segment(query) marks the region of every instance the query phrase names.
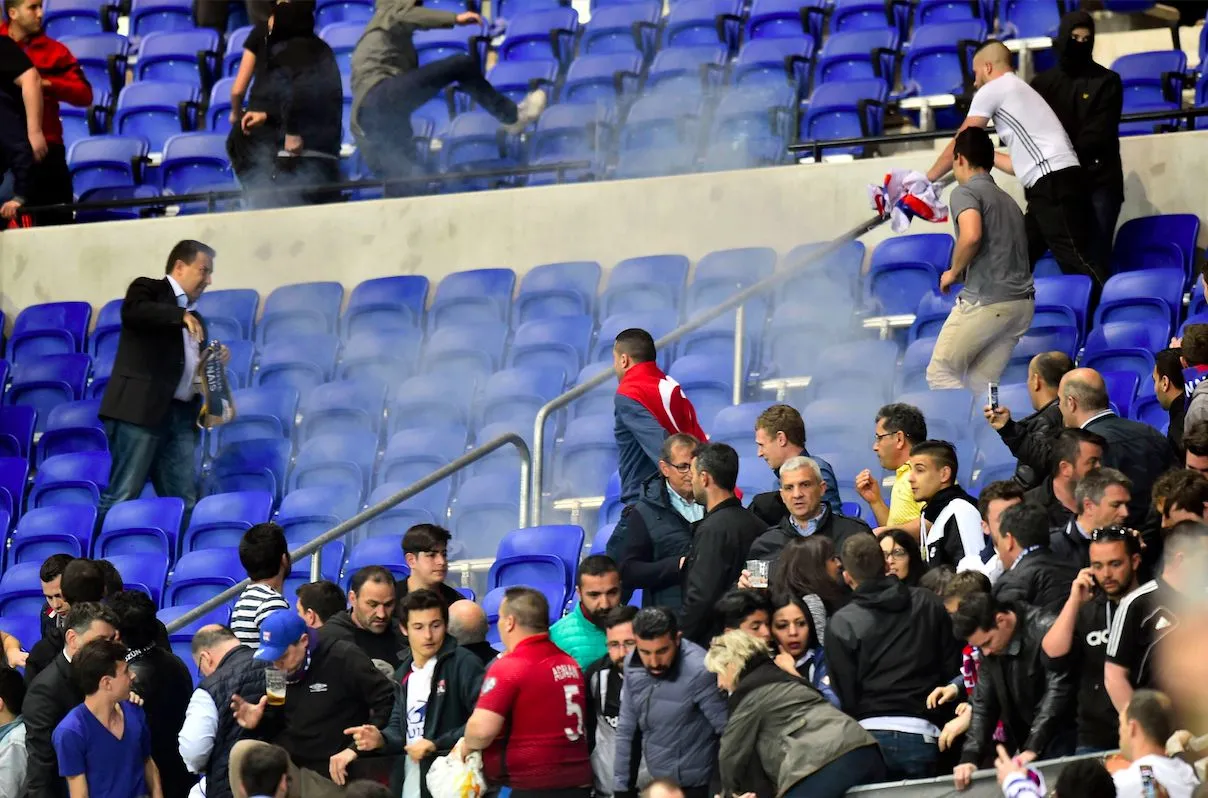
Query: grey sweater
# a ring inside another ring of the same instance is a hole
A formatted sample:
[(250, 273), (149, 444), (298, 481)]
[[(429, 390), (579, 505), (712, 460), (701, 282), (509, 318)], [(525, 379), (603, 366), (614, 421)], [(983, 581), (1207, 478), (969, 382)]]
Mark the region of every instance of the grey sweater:
[(1186, 410), (1183, 425), (1184, 431), (1190, 430), (1194, 424), (1208, 421), (1208, 379), (1197, 384), (1187, 400)]
[(418, 57), (411, 37), (416, 30), (455, 27), (457, 17), (456, 13), (425, 8), (417, 4), (417, 0), (378, 0), (375, 12), (365, 29), (352, 55), (352, 87), (353, 99), (350, 122), (352, 132), (359, 137), (364, 136), (358, 122), (360, 106), (368, 92), (381, 81), (418, 68)]

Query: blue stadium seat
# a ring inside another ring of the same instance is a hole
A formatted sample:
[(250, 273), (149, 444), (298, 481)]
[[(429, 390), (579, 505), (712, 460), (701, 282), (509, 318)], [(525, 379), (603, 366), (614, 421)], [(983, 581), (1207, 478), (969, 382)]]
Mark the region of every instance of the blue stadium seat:
[[(237, 548), (212, 548), (190, 551), (182, 555), (175, 565), (170, 583), (164, 593), (163, 602), (164, 607), (201, 604), (241, 581), (245, 574), (239, 559)], [(123, 578), (127, 578), (123, 571)]]
[(754, 440), (754, 428), (756, 417), (774, 403), (770, 402), (747, 402), (742, 404), (728, 406), (722, 409), (712, 420), (701, 418), (699, 423), (708, 430), (711, 442), (720, 442), (727, 443), (737, 451), (740, 457), (752, 457), (756, 455)]
[(769, 163), (777, 163), (783, 160), (781, 153), (794, 133), (793, 128), (796, 117), (797, 93), (788, 85), (774, 86), (768, 85), (731, 91), (724, 95), (714, 110), (710, 139), (715, 144), (757, 143), (767, 147), (770, 154)]
[(1153, 325), (1131, 322), (1112, 322), (1094, 328), (1087, 337), (1081, 365), (1103, 372), (1110, 371), (1132, 371), (1145, 378), (1151, 377), (1154, 363), (1154, 353), (1166, 347), (1169, 336), (1169, 329), (1156, 329)]
[(103, 305), (96, 317), (94, 329), (88, 338), (87, 350), (95, 359), (99, 356), (115, 356), (120, 336), (122, 298), (111, 300)]
[(511, 301), (516, 282), (515, 273), (510, 269), (478, 269), (452, 273), (444, 277), (439, 283), (429, 313), (430, 329), (437, 329), (447, 323), (463, 324), (481, 322), (509, 321)]
[(421, 66), (456, 55), (464, 55), (477, 56), (480, 64), (484, 61), (486, 43), (482, 28), (476, 24), (449, 29), (418, 30), (413, 36), (413, 41)]
[(113, 128), (117, 134), (145, 138), (152, 152), (162, 152), (165, 143), (170, 137), (195, 128), (197, 120), (191, 108), (196, 105), (199, 99), (198, 88), (192, 84), (179, 82), (147, 81), (128, 85), (121, 89), (118, 99)]
[(30, 508), (54, 506), (66, 504), (84, 504), (95, 506), (99, 501), (100, 495), (108, 483), (110, 468), (110, 458), (107, 452), (81, 452), (72, 454), (64, 454), (49, 458), (42, 462), (33, 482), (28, 502)]
[[(780, 263), (780, 268), (787, 269), (802, 268), (799, 274), (785, 282), (777, 297), (777, 303), (802, 304), (813, 304), (820, 301), (832, 302), (841, 298), (824, 295), (834, 288), (834, 284), (840, 284), (847, 288), (847, 303), (858, 296), (860, 278), (865, 258), (865, 245), (858, 241), (851, 241), (821, 255), (823, 247), (830, 245), (816, 242), (799, 245), (788, 252)], [(819, 297), (820, 283), (819, 277), (825, 277), (827, 285), (822, 286), (823, 296)], [(812, 260), (808, 265), (803, 265), (806, 259)]]
[(217, 30), (199, 28), (192, 30), (168, 30), (149, 33), (143, 35), (135, 68), (136, 81), (153, 80), (186, 82), (208, 87), (218, 75), (220, 64), (219, 60), (220, 40)]
[[(43, 433), (39, 441), (37, 455), (38, 464), (50, 456), (79, 452), (104, 452), (108, 450), (108, 443), (102, 423), (98, 416), (100, 401), (93, 399), (69, 402), (55, 406), (49, 412)], [(28, 451), (28, 441), (32, 437), (34, 425), (31, 408), (14, 407), (0, 410), (0, 431), (6, 428), (12, 415), (24, 411), (28, 414), (28, 433), (26, 455)]]
[(198, 133), (185, 133), (169, 137), (164, 144), (161, 172), (163, 188), (177, 194), (187, 194), (198, 190), (204, 184), (216, 183), (231, 179), (233, 175), (226, 151), (226, 134), (202, 132)]
[[(888, 86), (883, 80), (872, 79), (857, 81), (837, 81), (816, 87), (811, 94), (808, 107), (802, 118), (800, 137), (803, 142), (879, 135), (883, 129), (884, 105), (888, 96)], [(840, 154), (863, 155), (863, 147), (857, 145), (850, 147), (825, 147), (824, 154)]]
[(301, 445), (289, 478), (288, 491), (309, 487), (337, 486), (361, 500), (368, 492), (377, 457), (377, 433), (362, 430), (339, 434), (328, 434), (312, 437)]
[(192, 5), (188, 0), (133, 0), (130, 9), (130, 35), (141, 37), (157, 31), (176, 31), (193, 29), (194, 25)]
[(84, 345), (91, 316), (91, 306), (86, 302), (54, 302), (28, 306), (17, 315), (8, 344), (8, 361), (18, 368), (26, 359), (33, 360), (49, 355), (76, 353), (86, 351)]
[(364, 25), (372, 16), (374, 8), (373, 3), (368, 0), (322, 0), (316, 3), (315, 11), (316, 27), (321, 28), (329, 24), (342, 23), (351, 23)]
[(1003, 38), (1014, 38), (1051, 37), (1056, 35), (1062, 14), (1071, 10), (1069, 0), (1059, 0), (1055, 3), (1051, 2), (1038, 2), (1034, 0), (1004, 0), (1000, 10), (999, 18), (1005, 29)]
[(259, 293), (253, 289), (225, 289), (221, 290), (208, 290), (197, 300), (197, 310), (205, 320), (209, 337), (221, 340), (229, 345), (231, 339), (251, 339), (257, 310), (259, 303)]
[(972, 78), (971, 63), (972, 53), (986, 37), (986, 25), (978, 19), (927, 24), (915, 29), (910, 40), (905, 47), (902, 63), (902, 80), (907, 96), (923, 96), (954, 93), (961, 95)]
[(754, 0), (750, 8), (750, 12), (746, 27), (746, 40), (751, 41), (768, 38), (780, 38), (793, 37), (803, 34), (809, 35), (814, 41), (821, 41), (822, 37), (823, 20), (827, 10), (825, 3), (818, 0)]
[(923, 391), (928, 389), (925, 373), (931, 358), (937, 338), (932, 337), (918, 338), (909, 344), (903, 354), (903, 358), (899, 368), (898, 389), (904, 392)]
[(337, 282), (309, 282), (278, 287), (265, 299), (262, 317), (256, 327), (256, 341), (261, 345), (275, 342), (278, 338), (294, 339), (300, 335), (335, 332), (344, 293), (343, 286)]
[(722, 85), (728, 56), (728, 48), (718, 43), (676, 47), (658, 52), (648, 70), (643, 88), (643, 96), (657, 95), (661, 98), (675, 97), (679, 104), (691, 107), (687, 104), (695, 101)]
[(1083, 275), (1064, 275), (1055, 277), (1038, 277), (1034, 279), (1035, 297), (1037, 309), (1056, 307), (1067, 307), (1073, 312), (1080, 330), (1085, 330), (1087, 319), (1092, 285), (1090, 277)]
[(289, 462), (291, 445), (287, 440), (255, 439), (234, 442), (223, 446), (214, 460), (211, 468), (209, 493), (223, 493), (247, 491), (265, 491), (279, 500), (284, 488), (286, 472)]
[(614, 432), (614, 419), (612, 414), (594, 416), (581, 416), (567, 422), (566, 430), (561, 445), (556, 449), (554, 463), (556, 494), (563, 497), (599, 495), (606, 484), (611, 473), (617, 469), (617, 450)]
[(695, 268), (688, 290), (688, 308), (690, 313), (711, 307), (727, 299), (735, 293), (769, 276), (774, 272), (777, 261), (775, 249), (761, 247), (748, 247), (709, 252), (700, 259)]
[(467, 427), (472, 419), (471, 406), (473, 391), (465, 390), (450, 391), (448, 383), (437, 375), (426, 374), (411, 378), (400, 384), (389, 407), (388, 414), (390, 435), (401, 429), (419, 428), (455, 424)]
[(504, 62), (515, 61), (542, 61), (553, 58), (564, 69), (574, 57), (576, 38), (580, 29), (577, 12), (572, 8), (564, 7), (525, 13), (510, 19), (504, 38), (498, 49), (499, 59)]
[(946, 295), (936, 290), (922, 296), (915, 312), (915, 319), (910, 328), (907, 335), (907, 344), (920, 338), (937, 337), (951, 310), (954, 306), (959, 290), (954, 286)]
[(584, 28), (580, 42), (580, 56), (587, 54), (640, 53), (647, 58), (652, 54), (656, 46), (662, 7), (661, 3), (640, 0), (619, 5), (606, 7), (592, 12), (590, 20)]
[(32, 509), (21, 517), (11, 538), (8, 556), (8, 565), (30, 562), (39, 564), (52, 554), (66, 553), (76, 557), (89, 555), (92, 534), (96, 519), (96, 508), (85, 505), (65, 505)]
[(1061, 327), (1033, 328), (1023, 335), (1016, 345), (1006, 367), (1000, 377), (1000, 381), (1004, 383), (1026, 382), (1029, 374), (1029, 364), (1036, 355), (1046, 352), (1055, 351), (1063, 352), (1073, 358), (1079, 337), (1077, 329), (1072, 326)]
[[(224, 51), (222, 75), (232, 78), (237, 74), (246, 42), (253, 29), (253, 25), (243, 25), (227, 33)], [(226, 98), (229, 100), (229, 93)]]
[(1169, 412), (1162, 407), (1155, 395), (1144, 392), (1136, 400), (1133, 405), (1131, 416), (1133, 420), (1141, 421), (1162, 431), (1169, 423)]
[(419, 330), (400, 330), (387, 331), (363, 330), (346, 342), (336, 374), (337, 379), (352, 380), (370, 380), (385, 384), (389, 391), (393, 391), (401, 382), (414, 374), (419, 360), (423, 337)]
[(605, 554), (609, 540), (615, 530), (616, 522), (610, 522), (599, 526), (592, 537), (590, 552), (591, 555)]
[(713, 419), (720, 410), (732, 404), (733, 399), (732, 370), (731, 364), (703, 354), (691, 354), (677, 358), (668, 371), (668, 375), (679, 383), (684, 394), (692, 403), (701, 422)]
[[(450, 482), (446, 480), (436, 484), (376, 517), (366, 524), (366, 533), (370, 538), (382, 535), (396, 535), (400, 538), (411, 526), (420, 523), (433, 523), (445, 526), (450, 493)], [(380, 485), (371, 493), (367, 503), (371, 506), (381, 502), (407, 487), (411, 483), (385, 483)]]
[(417, 429), (401, 430), (391, 436), (377, 473), (376, 484), (395, 483), (406, 485), (415, 482), (465, 453), (467, 432), (465, 427), (452, 425)]
[(978, 0), (919, 0), (918, 4), (913, 6), (913, 23), (915, 27), (928, 24), (981, 19), (981, 9)]
[[(573, 417), (614, 412), (614, 399), (618, 384), (612, 368), (610, 342), (606, 353), (598, 346), (595, 352), (595, 362), (590, 363), (581, 370), (573, 385), (577, 386), (603, 372), (608, 372), (611, 376), (605, 381), (574, 401), (571, 405), (570, 410)], [(601, 353), (609, 355), (607, 359), (600, 357)], [(618, 327), (612, 337), (622, 329)]]
[(347, 590), (353, 574), (362, 567), (373, 565), (385, 567), (393, 573), (397, 579), (404, 580), (410, 575), (410, 570), (405, 561), (401, 546), (401, 536), (383, 535), (361, 540), (352, 546), (344, 570), (345, 574), (340, 586)]
[(492, 375), (486, 381), (481, 402), (481, 423), (486, 424), (509, 421), (526, 422), (530, 428), (538, 410), (544, 405), (563, 392), (565, 383), (563, 370), (554, 368), (540, 369), (530, 365), (504, 369)]
[(66, 37), (93, 35), (116, 30), (118, 8), (103, 5), (94, 0), (54, 0), (44, 6), (43, 26), (47, 34), (61, 40)]
[(169, 569), (170, 562), (167, 555), (147, 552), (137, 555), (125, 554), (113, 555), (106, 558), (117, 570), (121, 576), (125, 590), (139, 590), (148, 594), (159, 607), (164, 594), (164, 586)]
[[(212, 610), (168, 635), (171, 651), (185, 663), (193, 677), (195, 685), (200, 682), (201, 677), (192, 658), (192, 638), (203, 626), (217, 624), (225, 626), (229, 625), (231, 607), (227, 605)], [(157, 614), (158, 621), (166, 625), (181, 617), (187, 612), (196, 609), (196, 604), (161, 608)]]
[(148, 553), (160, 553), (172, 559), (177, 552), (184, 509), (184, 502), (176, 496), (138, 499), (119, 503), (113, 506), (107, 514), (93, 550), (93, 556), (103, 559), (115, 554), (141, 555)]
[(507, 532), (516, 528), (519, 509), (518, 494), (519, 482), (517, 473), (505, 474), (497, 472), (480, 476), (472, 476), (463, 481), (457, 492), (456, 502), (452, 509), (450, 528), (455, 539), (463, 545), (467, 557), (474, 558), (494, 557), (499, 543)]
[(262, 387), (292, 387), (304, 398), (314, 388), (333, 378), (339, 351), (340, 343), (336, 335), (320, 334), (303, 334), (289, 338), (279, 338), (262, 346), (259, 367), (254, 377), (255, 385)]
[(1108, 392), (1110, 403), (1114, 405), (1119, 415), (1126, 418), (1132, 417), (1134, 403), (1137, 397), (1141, 379), (1137, 373), (1129, 371), (1107, 371), (1102, 374)]
[(321, 39), (329, 45), (332, 49), (342, 74), (351, 75), (351, 55), (364, 30), (364, 24), (357, 22), (337, 22), (322, 27), (319, 33)]
[[(675, 317), (665, 311), (653, 310), (618, 313), (609, 315), (602, 321), (592, 353), (592, 359), (596, 361), (604, 360), (610, 363), (616, 336), (621, 332), (630, 328), (644, 329), (652, 335), (656, 342), (672, 330), (677, 324)], [(657, 362), (665, 369), (674, 358), (674, 347), (664, 347), (658, 351)]]
[(33, 448), (33, 439), (35, 424), (35, 410), (30, 407), (18, 406), (14, 407), (0, 407), (0, 457), (24, 457), (28, 458)]
[(1120, 226), (1116, 236), (1113, 254), (1113, 271), (1118, 272), (1152, 268), (1162, 268), (1179, 265), (1184, 268), (1188, 282), (1191, 282), (1200, 223), (1198, 216), (1194, 214), (1162, 214), (1131, 219)]
[(893, 12), (894, 8), (876, 0), (834, 0), (831, 6), (830, 32), (840, 32), (852, 30), (884, 29), (896, 27), (896, 23)]
[(912, 405), (921, 410), (927, 422), (929, 438), (947, 440), (954, 443), (971, 437), (972, 429), (970, 420), (975, 402), (979, 400), (970, 391), (965, 389), (923, 391), (901, 394), (895, 397), (895, 401)]
[(561, 582), (568, 594), (574, 589), (576, 571), (585, 540), (584, 528), (576, 525), (544, 525), (512, 530), (501, 540), (487, 579), (488, 589), (517, 584), (529, 584), (533, 582)]
[(385, 386), (379, 382), (367, 379), (358, 381), (348, 380), (326, 383), (311, 390), (302, 409), (302, 420), (299, 428), (300, 440), (304, 441), (319, 435), (338, 434), (348, 434), (365, 431), (376, 435), (382, 425), (386, 396)]
[(817, 84), (821, 84), (835, 81), (875, 79), (892, 80), (899, 48), (898, 33), (891, 30), (857, 30), (831, 34), (820, 49), (816, 60), (814, 78)]
[(515, 316), (518, 324), (543, 319), (566, 316), (592, 316), (602, 271), (599, 263), (592, 261), (570, 261), (536, 266), (523, 276), (515, 303)]
[(518, 327), (508, 354), (507, 363), (509, 367), (559, 371), (564, 375), (577, 374), (586, 362), (594, 326), (591, 315), (561, 317), (527, 322)]
[[(1186, 72), (1186, 56), (1180, 49), (1151, 52), (1136, 52), (1121, 56), (1112, 63), (1111, 69), (1120, 75), (1123, 92), (1123, 110), (1125, 114), (1136, 112), (1164, 110), (1177, 110), (1181, 105), (1181, 93), (1184, 87), (1184, 76)], [(1176, 119), (1169, 122), (1124, 122), (1120, 124), (1120, 135), (1144, 135), (1160, 131), (1171, 122), (1178, 126)]]
[(487, 377), (501, 366), (507, 337), (506, 325), (498, 323), (480, 323), (458, 324), (449, 323), (431, 334), (424, 350), (422, 370), (427, 375), (445, 375), (451, 379), (469, 381), (474, 384), (481, 384)]
[(685, 255), (669, 254), (630, 258), (616, 264), (610, 272), (608, 285), (601, 299), (601, 315), (606, 318), (618, 312), (667, 311), (678, 314), (680, 298), (684, 295), (690, 260)]
[(17, 639), (21, 644), (22, 650), (30, 650), (41, 637), (41, 618), (37, 615), (0, 617), (0, 630)]
[[(209, 98), (206, 109), (206, 129), (212, 132), (228, 135), (231, 129), (230, 115), (232, 108), (230, 97), (235, 80), (233, 77), (224, 77), (214, 82), (210, 90)], [(240, 57), (237, 49), (234, 53), (235, 58)], [(228, 49), (228, 58), (231, 54)]]
[(82, 399), (91, 363), (91, 357), (81, 354), (51, 354), (13, 368), (13, 381), (5, 396), (8, 405), (33, 407), (37, 414), (35, 432), (42, 432), (45, 428), (50, 410), (56, 405)]
[(245, 440), (290, 438), (299, 404), (299, 394), (296, 388), (288, 386), (265, 386), (233, 390), (232, 399), (238, 411), (236, 418), (220, 427), (215, 436), (215, 445), (219, 448), (227, 444)]
[(743, 44), (733, 65), (731, 73), (731, 84), (736, 87), (792, 86), (800, 97), (805, 92), (808, 86), (814, 42), (809, 36), (802, 34), (798, 36), (750, 40)]
[(892, 397), (897, 360), (899, 355), (897, 343), (891, 340), (865, 340), (851, 342), (829, 347), (819, 354), (810, 389), (811, 396), (816, 399), (840, 399), (845, 396), (864, 395), (888, 402)]
[(345, 338), (352, 338), (362, 331), (381, 332), (422, 328), (423, 317), (429, 284), (428, 278), (420, 275), (400, 275), (366, 280), (358, 284), (353, 290), (341, 322), (341, 331)]
[(1177, 321), (1182, 308), (1184, 270), (1180, 267), (1158, 269), (1148, 269), (1114, 275), (1104, 284), (1100, 301), (1094, 316), (1095, 326), (1114, 321), (1131, 321), (1172, 327)]
[(593, 538), (593, 547), (596, 539), (602, 534), (603, 528), (608, 525), (615, 525), (619, 520), (624, 507), (620, 500), (620, 492), (621, 488), (619, 472), (614, 472), (605, 489), (604, 502), (601, 506), (598, 515), (598, 528)]
[(124, 36), (117, 33), (92, 33), (84, 35), (57, 36), (76, 58), (95, 92), (116, 92), (125, 82), (126, 63), (130, 51), (129, 40)]
[[(811, 375), (822, 344), (844, 339), (850, 333), (852, 302), (844, 287), (841, 296), (825, 291), (819, 294), (816, 307), (821, 311), (817, 315), (801, 313), (799, 307), (783, 303), (773, 311), (763, 343), (762, 359), (771, 375), (783, 377)], [(801, 346), (802, 339), (816, 342), (820, 346)], [(826, 285), (820, 279), (815, 284)]]
[(742, 15), (742, 3), (737, 0), (680, 0), (671, 6), (670, 12), (665, 18), (663, 34), (663, 47), (674, 48), (722, 43), (731, 52), (735, 51), (741, 33)]
[(195, 506), (190, 518), (189, 525), (182, 539), (182, 552), (205, 548), (237, 546), (244, 532), (255, 524), (268, 521), (272, 513), (273, 495), (267, 492), (241, 492), (219, 493), (201, 498)]
[(37, 617), (40, 613), (45, 601), (39, 577), (40, 562), (28, 562), (8, 567), (0, 577), (0, 617), (7, 618), (26, 616)]
[[(0, 457), (0, 510), (10, 522), (20, 516), (25, 506), (25, 491), (29, 469), (28, 457)], [(0, 535), (7, 532), (8, 523), (0, 526)]]
[[(341, 488), (326, 486), (296, 488), (283, 498), (275, 522), (283, 527), (290, 550), (294, 550), (352, 517), (360, 510), (358, 498)], [(320, 562), (323, 578), (335, 581), (342, 565), (346, 544), (345, 540), (335, 540), (323, 547)], [(291, 573), (301, 576), (308, 572), (310, 558), (306, 557), (294, 562)]]
[[(613, 108), (618, 102), (635, 94), (641, 85), (642, 55), (636, 52), (610, 52), (584, 54), (572, 62), (564, 80), (559, 97), (560, 103), (597, 103)], [(550, 108), (538, 123), (539, 131), (553, 123), (558, 127), (565, 127), (570, 120), (561, 120), (556, 117), (573, 112), (584, 118), (582, 125), (598, 122), (594, 108), (589, 115), (587, 108), (572, 112), (558, 106)], [(561, 113), (552, 119), (545, 118), (556, 109)]]
[[(531, 452), (533, 448), (533, 415), (526, 418), (513, 418), (485, 424), (476, 432), (474, 446), (483, 445), (504, 434), (516, 434), (525, 442)], [(498, 448), (472, 465), (469, 470), (470, 476), (481, 476), (487, 474), (500, 472), (509, 478), (519, 472), (520, 460), (515, 447), (509, 445)], [(552, 438), (546, 437), (545, 457), (552, 457)]]
[(142, 173), (142, 164), (148, 153), (148, 144), (142, 137), (105, 135), (81, 139), (72, 144), (67, 157), (73, 180), (73, 189), (78, 196), (89, 190), (101, 187), (135, 186)]
[(873, 252), (869, 272), (869, 297), (883, 314), (914, 313), (923, 296), (938, 288), (939, 273), (948, 268), (954, 244), (950, 235), (946, 234), (918, 234), (886, 239)]

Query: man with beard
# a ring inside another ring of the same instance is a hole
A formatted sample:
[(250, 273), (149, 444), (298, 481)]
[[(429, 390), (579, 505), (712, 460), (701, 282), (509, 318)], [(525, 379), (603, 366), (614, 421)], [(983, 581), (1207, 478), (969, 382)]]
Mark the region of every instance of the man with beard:
[(714, 676), (704, 668), (705, 650), (681, 636), (675, 615), (666, 608), (645, 608), (634, 617), (633, 628), (637, 651), (626, 663), (616, 739), (614, 793), (626, 793), (641, 786), (637, 765), (644, 758), (649, 778), (677, 778), (687, 798), (707, 798), (710, 778), (717, 761), (719, 739), (726, 725), (728, 712)]
[(321, 640), (342, 640), (352, 643), (363, 651), (372, 659), (386, 662), (395, 670), (400, 664), (403, 650), (407, 648), (406, 640), (399, 634), (395, 620), (396, 588), (394, 575), (382, 566), (365, 566), (353, 574), (348, 595), (350, 609), (334, 614), (317, 632)]
[(575, 659), (582, 669), (604, 656), (607, 650), (606, 636), (602, 626), (602, 617), (604, 613), (620, 604), (621, 594), (621, 583), (619, 570), (616, 563), (605, 555), (592, 555), (580, 561), (577, 577), (579, 601), (574, 610), (554, 624), (550, 630), (550, 638), (552, 642)]
[(607, 653), (589, 666), (584, 673), (588, 694), (587, 737), (595, 781), (594, 788), (596, 797), (607, 798), (613, 794), (616, 732), (619, 719), (625, 660), (637, 648), (633, 630), (633, 620), (638, 610), (634, 606), (622, 605), (605, 612), (601, 621), (607, 640)]
[(1076, 671), (1080, 674), (1077, 700), (1078, 732), (1076, 755), (1107, 750), (1116, 746), (1116, 728), (1111, 724), (1117, 713), (1104, 686), (1104, 668), (1106, 644), (1120, 600), (1138, 587), (1137, 572), (1140, 566), (1140, 535), (1134, 530), (1115, 525), (1092, 530), (1090, 547), (1090, 567), (1080, 571), (1071, 588), (1069, 597), (1056, 620), (1041, 642), (1047, 667), (1060, 672)]

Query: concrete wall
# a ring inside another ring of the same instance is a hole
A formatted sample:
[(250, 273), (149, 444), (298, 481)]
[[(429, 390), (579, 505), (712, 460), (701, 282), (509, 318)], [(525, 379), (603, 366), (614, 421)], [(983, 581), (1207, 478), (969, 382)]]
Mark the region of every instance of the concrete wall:
[[(887, 167), (928, 168), (934, 156), (928, 151), (886, 158), (836, 164), (800, 165), (762, 170), (488, 192), (310, 208), (233, 213), (12, 231), (0, 234), (0, 307), (11, 320), (26, 305), (53, 300), (84, 299), (98, 305), (120, 295), (134, 276), (161, 274), (168, 250), (180, 238), (198, 238), (218, 248), (213, 288), (251, 287), (266, 293), (281, 283), (337, 278), (349, 287), (366, 278), (397, 274), (425, 274), (434, 280), (459, 269), (504, 266), (522, 272), (542, 262), (595, 258), (607, 267), (626, 256), (681, 251), (694, 259), (714, 249), (763, 244), (784, 251), (800, 243), (831, 239), (870, 216), (865, 184), (879, 181)], [(1121, 220), (1155, 213), (1204, 212), (1208, 195), (1202, 176), (1208, 168), (1208, 131), (1126, 139), (1122, 143), (1128, 197)], [(998, 174), (999, 182), (1021, 199), (1023, 194), (1015, 178)], [(891, 233), (884, 225), (867, 238), (870, 246)], [(951, 229), (915, 221), (912, 232)]]

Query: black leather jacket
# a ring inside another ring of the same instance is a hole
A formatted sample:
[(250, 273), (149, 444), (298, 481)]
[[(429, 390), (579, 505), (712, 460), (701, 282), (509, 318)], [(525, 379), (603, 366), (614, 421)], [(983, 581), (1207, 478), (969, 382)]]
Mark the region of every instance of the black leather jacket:
[(1076, 680), (1070, 673), (1055, 673), (1045, 667), (1041, 647), (1042, 639), (1057, 617), (1053, 614), (1024, 605), (1011, 605), (1017, 619), (1016, 632), (1004, 652), (983, 658), (972, 700), (972, 718), (960, 759), (961, 763), (980, 764), (986, 754), (992, 753), (993, 735), (997, 721), (1002, 718), (1007, 737), (1007, 748), (1013, 752), (1026, 750), (1035, 752), (1042, 759), (1052, 754), (1073, 752), (1061, 750), (1062, 745), (1074, 741)]

